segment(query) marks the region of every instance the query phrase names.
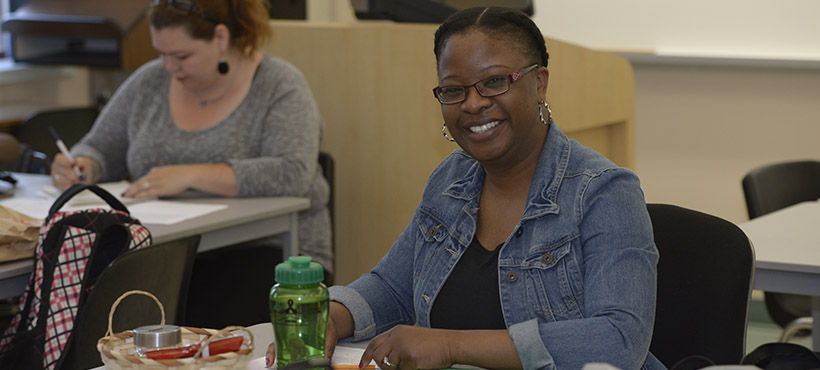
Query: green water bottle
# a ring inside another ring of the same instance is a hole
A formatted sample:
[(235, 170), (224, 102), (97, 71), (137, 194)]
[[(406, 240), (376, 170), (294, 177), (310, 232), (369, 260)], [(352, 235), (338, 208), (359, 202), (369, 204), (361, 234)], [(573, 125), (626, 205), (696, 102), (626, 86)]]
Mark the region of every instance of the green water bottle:
[(329, 297), (327, 287), (321, 282), (324, 277), (323, 267), (319, 264), (311, 261), (311, 256), (295, 256), (275, 267), (275, 279), (277, 283), (272, 288), (270, 294), (270, 304), (271, 320), (275, 334), (277, 368), (281, 369), (287, 365), (314, 357), (324, 358), (325, 354), (325, 339), (329, 306)]

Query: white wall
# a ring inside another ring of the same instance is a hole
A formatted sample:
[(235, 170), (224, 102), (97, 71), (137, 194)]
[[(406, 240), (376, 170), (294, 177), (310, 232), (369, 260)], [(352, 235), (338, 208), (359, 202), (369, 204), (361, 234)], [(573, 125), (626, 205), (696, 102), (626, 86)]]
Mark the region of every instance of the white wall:
[(714, 214), (736, 222), (748, 220), (740, 180), (752, 168), (773, 162), (801, 159), (820, 159), (820, 69), (745, 68), (693, 65), (687, 66), (635, 65), (636, 87), (636, 167), (648, 201), (672, 203)]
[(655, 51), (665, 55), (700, 55), (756, 57), (780, 59), (809, 59), (820, 60), (820, 23), (816, 20), (820, 12), (820, 2), (815, 0), (691, 0), (683, 1), (661, 0), (621, 0), (617, 1), (595, 0), (534, 0), (535, 14), (533, 18), (546, 35), (589, 47), (600, 49)]
[[(655, 57), (643, 58), (647, 62), (633, 63), (636, 79), (636, 168), (648, 201), (676, 204), (714, 214), (738, 223), (748, 220), (740, 182), (745, 173), (756, 166), (779, 161), (799, 159), (820, 159), (820, 25), (815, 18), (820, 12), (820, 2), (812, 0), (765, 1), (761, 0), (684, 1), (648, 0), (595, 1), (535, 0), (535, 21), (546, 35), (592, 48), (619, 51), (641, 51), (660, 55), (705, 56), (709, 58), (673, 60)], [(757, 63), (769, 67), (751, 67), (742, 58), (805, 61), (809, 63)], [(741, 58), (732, 60), (720, 60), (715, 57)]]

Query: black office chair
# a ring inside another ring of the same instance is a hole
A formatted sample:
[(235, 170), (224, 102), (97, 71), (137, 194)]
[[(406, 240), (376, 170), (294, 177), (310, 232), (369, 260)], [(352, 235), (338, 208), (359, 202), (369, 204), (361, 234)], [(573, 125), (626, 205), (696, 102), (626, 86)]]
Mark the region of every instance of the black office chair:
[(754, 253), (750, 242), (744, 233), (733, 223), (714, 216), (677, 206), (660, 204), (647, 204), (660, 257), (658, 265), (657, 298), (655, 325), (650, 350), (662, 363), (671, 368), (682, 359), (695, 355), (703, 356), (718, 364), (739, 364), (745, 353), (745, 338), (754, 272)]
[(0, 171), (6, 171), (37, 174), (48, 174), (50, 171), (50, 160), (46, 154), (34, 150), (26, 144), (20, 142), (18, 155), (14, 162), (0, 166)]
[[(78, 315), (71, 340), (59, 370), (86, 369), (103, 365), (96, 347), (97, 340), (106, 334), (111, 305), (124, 293), (131, 290), (143, 290), (154, 294), (163, 304), (167, 324), (180, 324), (184, 319), (185, 307), (191, 271), (201, 236), (197, 235), (182, 239), (127, 252), (113, 261), (100, 276), (83, 309)], [(149, 297), (137, 295), (127, 297), (117, 308), (112, 325), (114, 332), (129, 330), (141, 326), (160, 324), (161, 315), (156, 303)]]
[[(331, 226), (331, 250), (333, 254), (333, 262), (335, 267), (335, 226), (334, 214), (335, 166), (335, 162), (332, 156), (326, 152), (320, 151), (318, 160), (322, 169), (322, 173), (329, 185), (329, 192), (328, 209), (330, 214)], [(333, 274), (326, 273), (324, 283), (328, 286), (332, 285), (334, 278)]]
[(99, 111), (97, 107), (74, 107), (70, 108), (58, 108), (35, 113), (28, 117), (11, 132), (21, 143), (25, 143), (34, 151), (45, 154), (51, 160), (59, 151), (52, 137), (48, 132), (48, 127), (51, 126), (55, 129), (66, 146), (70, 148), (75, 144), (90, 130), (98, 115)]
[[(820, 162), (807, 160), (770, 164), (752, 170), (743, 178), (742, 182), (749, 218), (752, 219), (804, 201), (814, 201), (820, 198)], [(795, 334), (800, 332), (808, 334), (812, 326), (810, 297), (806, 296), (789, 294), (765, 292), (765, 301), (768, 313), (775, 322), (784, 328), (780, 341), (787, 341)]]

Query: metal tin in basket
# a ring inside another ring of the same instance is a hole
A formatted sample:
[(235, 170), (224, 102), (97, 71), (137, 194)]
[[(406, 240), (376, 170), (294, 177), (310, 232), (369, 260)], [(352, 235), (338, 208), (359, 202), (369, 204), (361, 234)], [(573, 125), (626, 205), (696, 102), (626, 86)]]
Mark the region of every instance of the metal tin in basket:
[(149, 325), (137, 328), (133, 330), (134, 338), (134, 343), (138, 355), (142, 356), (147, 351), (158, 349), (171, 348), (180, 345), (182, 341), (181, 328), (175, 325)]

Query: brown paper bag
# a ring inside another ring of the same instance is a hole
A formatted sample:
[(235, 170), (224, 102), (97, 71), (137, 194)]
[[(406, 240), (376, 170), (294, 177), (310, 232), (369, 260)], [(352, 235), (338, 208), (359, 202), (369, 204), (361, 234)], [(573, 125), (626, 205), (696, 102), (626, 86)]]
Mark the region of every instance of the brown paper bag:
[(10, 261), (28, 258), (33, 258), (36, 244), (38, 240), (38, 235), (42, 220), (30, 217), (3, 206), (0, 206), (0, 262)]

